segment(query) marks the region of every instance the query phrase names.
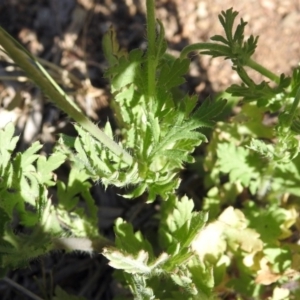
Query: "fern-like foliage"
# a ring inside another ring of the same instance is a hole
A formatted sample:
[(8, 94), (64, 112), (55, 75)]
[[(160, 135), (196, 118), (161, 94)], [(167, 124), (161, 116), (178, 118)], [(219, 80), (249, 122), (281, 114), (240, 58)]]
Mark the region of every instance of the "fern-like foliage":
[[(53, 176), (52, 172), (62, 164), (65, 160), (65, 156), (60, 153), (55, 153), (47, 159), (43, 156), (36, 154), (43, 146), (38, 142), (33, 143), (25, 152), (13, 154), (15, 150), (18, 138), (14, 136), (14, 127), (12, 123), (8, 123), (0, 132), (0, 196), (1, 224), (1, 237), (0, 248), (1, 260), (0, 267), (5, 268), (9, 267), (14, 268), (28, 263), (29, 259), (48, 252), (50, 241), (48, 233), (57, 234), (60, 227), (53, 212), (50, 207), (50, 203), (47, 196), (47, 186), (54, 185)], [(17, 216), (21, 224), (26, 227), (36, 227), (35, 233), (30, 236), (15, 235), (8, 226), (9, 222)], [(46, 229), (45, 236), (41, 233)]]
[[(222, 12), (219, 16), (220, 22), (224, 29), (226, 38), (220, 35), (211, 36), (211, 40), (220, 42), (226, 45), (227, 49), (230, 54), (227, 58), (229, 58), (233, 60), (235, 64), (240, 65), (244, 65), (247, 61), (253, 54), (256, 48), (258, 40), (258, 37), (255, 38), (251, 35), (248, 40), (244, 41), (244, 29), (247, 24), (242, 18), (234, 33), (233, 31), (233, 27), (236, 16), (237, 17), (238, 13), (231, 8), (227, 10)], [(203, 52), (204, 54), (208, 54), (214, 57), (220, 56), (224, 56), (224, 53), (216, 50), (213, 52)]]
[[(287, 77), (283, 74), (278, 78), (275, 74), (270, 72), (255, 62), (251, 58), (255, 51), (258, 41), (258, 37), (251, 36), (245, 40), (244, 35), (244, 30), (247, 23), (242, 18), (234, 31), (234, 22), (238, 14), (232, 8), (222, 12), (219, 16), (219, 20), (225, 31), (225, 36), (217, 35), (211, 37), (211, 40), (218, 43), (209, 44), (208, 50), (202, 47), (200, 53), (212, 56), (213, 57), (224, 57), (231, 60), (233, 64), (233, 68), (242, 80), (242, 84), (239, 85), (235, 84), (231, 85), (226, 91), (234, 96), (241, 97), (246, 101), (256, 101), (261, 106), (268, 106), (273, 110), (278, 109), (287, 96), (285, 90), (291, 82), (291, 78)], [(246, 67), (250, 67), (271, 79), (276, 81), (277, 85), (275, 88), (270, 86), (268, 82), (264, 81), (257, 84), (250, 78), (246, 71)]]
[[(210, 299), (213, 282), (212, 274), (206, 271), (206, 267), (196, 258), (191, 250), (190, 246), (205, 224), (208, 216), (204, 213), (193, 212), (194, 207), (193, 202), (185, 197), (178, 201), (174, 195), (168, 201), (164, 202), (161, 231), (160, 232), (163, 250), (160, 255), (155, 256), (152, 246), (144, 238), (140, 232), (134, 233), (131, 225), (118, 218), (115, 226), (116, 240), (116, 248), (106, 248), (103, 253), (110, 261), (110, 265), (119, 270), (123, 270), (124, 273), (118, 275), (126, 282), (136, 299), (180, 299), (179, 296), (194, 297), (204, 299)], [(195, 279), (200, 276), (203, 277), (198, 281)]]
[[(66, 240), (66, 247), (58, 239), (71, 237), (83, 237), (100, 243), (102, 238), (98, 232), (97, 208), (90, 193), (89, 173), (77, 168), (71, 170), (67, 183), (54, 181), (53, 171), (66, 161), (66, 155), (60, 151), (55, 152), (48, 158), (37, 153), (43, 146), (38, 142), (33, 143), (25, 152), (14, 154), (18, 138), (14, 136), (14, 124), (8, 123), (5, 128), (0, 130), (0, 212), (1, 216), (0, 221), (0, 276), (5, 275), (6, 270), (27, 266), (30, 260), (47, 253), (55, 248), (64, 249), (68, 247)], [(47, 188), (57, 184), (57, 192), (58, 204), (54, 206), (48, 196)], [(11, 221), (17, 218), (27, 233), (14, 233), (10, 225)], [(82, 249), (78, 242), (72, 246), (70, 250)], [(85, 207), (78, 208), (79, 197), (83, 200)], [(93, 251), (92, 246), (84, 251)]]
[[(149, 97), (147, 83), (148, 79), (148, 75), (145, 62), (147, 56), (142, 54), (140, 50), (135, 50), (128, 54), (123, 56), (116, 64), (110, 66), (106, 74), (111, 80), (112, 91), (115, 93), (115, 103), (118, 107), (120, 111), (120, 115), (119, 123), (125, 125), (126, 131), (124, 129), (124, 141), (125, 147), (132, 149), (134, 156), (138, 159), (140, 183), (128, 196), (133, 197), (139, 196), (147, 189), (149, 193), (149, 201), (153, 200), (158, 193), (167, 199), (167, 192), (172, 192), (178, 185), (178, 180), (174, 180), (175, 173), (170, 170), (172, 161), (168, 160), (166, 156), (173, 157), (173, 162), (181, 157), (184, 161), (184, 152), (176, 151), (162, 152), (165, 150), (171, 150), (175, 149), (175, 143), (180, 140), (187, 131), (182, 127), (183, 119), (175, 113), (176, 107), (170, 91), (169, 93), (170, 88), (182, 83), (183, 79), (181, 76), (187, 72), (188, 62), (166, 62), (160, 59), (164, 53), (166, 47), (163, 41), (163, 28), (161, 24), (161, 30), (157, 39), (160, 46), (157, 50), (157, 56), (155, 59), (158, 63), (158, 74), (155, 98)], [(129, 76), (124, 75), (126, 86), (118, 84), (115, 78), (119, 79), (122, 74), (125, 63), (127, 63), (125, 70), (136, 70), (130, 77), (131, 81), (129, 83)], [(104, 44), (104, 48), (109, 44), (115, 45), (118, 41), (114, 40), (107, 40)], [(194, 137), (200, 144), (199, 135)], [(120, 57), (120, 53), (114, 53), (115, 57)]]
[[(54, 183), (51, 172), (62, 164), (65, 160), (65, 156), (59, 153), (53, 154), (48, 160), (44, 157), (36, 154), (43, 146), (38, 142), (33, 143), (24, 153), (17, 153), (14, 157), (12, 155), (18, 141), (18, 137), (14, 137), (14, 126), (10, 122), (4, 129), (0, 131), (0, 200), (0, 206), (10, 218), (12, 218), (14, 209), (18, 213), (21, 223), (26, 226), (34, 226), (41, 218), (42, 209), (45, 204), (45, 190), (44, 185), (52, 186)], [(32, 207), (34, 211), (25, 208), (29, 205)], [(32, 164), (36, 161), (36, 167)]]
[[(192, 153), (206, 138), (198, 129), (213, 126), (213, 119), (222, 112), (227, 101), (221, 100), (214, 102), (207, 100), (196, 110), (197, 97), (185, 95), (180, 99), (176, 98), (173, 93), (184, 81), (183, 76), (187, 73), (189, 66), (189, 59), (175, 59), (165, 55), (166, 45), (163, 26), (159, 22), (160, 30), (157, 36), (157, 42), (156, 55), (153, 60), (157, 67), (154, 71), (155, 85), (149, 87), (149, 76), (147, 67), (147, 54), (137, 48), (129, 53), (120, 48), (117, 42), (115, 31), (111, 28), (104, 38), (103, 43), (104, 52), (110, 65), (105, 75), (111, 81), (111, 90), (114, 97), (112, 105), (116, 113), (116, 119), (122, 131), (122, 146), (129, 151), (135, 159), (135, 163), (128, 168), (120, 159), (105, 149), (88, 134), (77, 126), (79, 137), (68, 145), (67, 137), (61, 138), (61, 146), (65, 145), (74, 150), (62, 150), (79, 168), (83, 169), (95, 180), (99, 180), (106, 186), (110, 184), (128, 188), (125, 196), (134, 198), (146, 192), (148, 193), (148, 201), (153, 201), (158, 194), (166, 199), (173, 193), (180, 183), (176, 173), (184, 164), (193, 162)], [(107, 135), (113, 138), (113, 134), (110, 124), (106, 123), (104, 130)]]

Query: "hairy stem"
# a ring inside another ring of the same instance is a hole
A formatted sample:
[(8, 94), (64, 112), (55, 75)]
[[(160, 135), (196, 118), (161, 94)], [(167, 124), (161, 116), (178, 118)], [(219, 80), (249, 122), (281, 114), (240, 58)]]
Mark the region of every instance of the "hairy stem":
[(68, 97), (53, 80), (50, 76), (45, 74), (46, 71), (42, 72), (41, 68), (36, 59), (25, 50), (22, 49), (12, 37), (10, 37), (0, 26), (0, 43), (7, 53), (18, 66), (24, 70), (24, 71), (31, 80), (40, 87), (43, 92), (62, 110), (77, 122), (86, 130), (115, 154), (122, 157), (124, 161), (130, 165), (133, 163), (133, 158), (116, 143), (112, 140), (94, 124), (88, 119), (72, 100), (68, 98)]
[(53, 249), (54, 250), (79, 251), (88, 252), (94, 252), (101, 253), (104, 247), (111, 246), (113, 245), (113, 242), (103, 237), (96, 238), (90, 239), (92, 238), (76, 237), (71, 237), (67, 238), (62, 237), (58, 238), (54, 238), (52, 239)]
[(148, 0), (146, 1), (147, 11), (147, 30), (148, 50), (147, 55), (148, 57), (147, 62), (148, 80), (147, 85), (148, 83), (148, 96), (151, 100), (154, 97), (155, 93), (155, 87), (156, 63), (156, 30), (155, 9), (154, 0)]

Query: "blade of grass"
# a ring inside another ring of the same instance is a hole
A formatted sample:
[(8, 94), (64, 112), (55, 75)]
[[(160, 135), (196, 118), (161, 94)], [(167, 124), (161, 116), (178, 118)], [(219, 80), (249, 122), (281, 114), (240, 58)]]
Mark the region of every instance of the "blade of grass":
[(19, 67), (23, 69), (26, 74), (50, 99), (53, 102), (63, 111), (78, 123), (93, 136), (103, 144), (116, 155), (122, 157), (125, 162), (130, 165), (133, 163), (133, 157), (130, 155), (116, 143), (112, 140), (93, 123), (86, 117), (80, 109), (68, 96), (52, 78), (33, 55), (29, 53), (26, 49), (11, 37), (4, 29), (0, 27), (0, 44), (11, 58)]

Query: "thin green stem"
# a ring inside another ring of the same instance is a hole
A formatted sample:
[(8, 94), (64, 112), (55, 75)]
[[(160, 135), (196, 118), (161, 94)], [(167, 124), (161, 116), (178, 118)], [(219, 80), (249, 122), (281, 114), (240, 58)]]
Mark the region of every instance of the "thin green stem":
[(220, 55), (226, 56), (230, 56), (231, 54), (230, 48), (227, 46), (222, 45), (214, 43), (197, 43), (195, 44), (189, 45), (184, 48), (181, 52), (180, 57), (181, 60), (187, 57), (189, 53), (196, 51), (202, 51), (206, 50), (218, 52), (220, 53)]
[[(215, 52), (219, 56), (232, 57), (232, 53), (229, 47), (227, 46), (214, 43), (196, 43), (198, 44), (189, 45), (185, 47), (182, 51), (180, 55), (181, 60), (182, 59), (186, 58), (189, 53), (195, 51), (210, 51), (213, 53)], [(267, 69), (260, 64), (256, 63), (256, 62), (249, 58), (246, 62), (245, 65), (251, 68), (278, 84), (280, 83), (280, 79), (278, 76)]]
[(154, 97), (155, 93), (155, 88), (156, 64), (156, 30), (155, 9), (154, 0), (148, 0), (146, 1), (147, 11), (147, 30), (148, 50), (147, 54), (148, 58), (147, 61), (148, 83), (147, 81), (148, 89), (148, 96), (150, 99)]
[(116, 155), (122, 157), (124, 161), (130, 165), (133, 163), (133, 158), (116, 143), (112, 140), (94, 124), (88, 119), (78, 107), (63, 91), (54, 81), (31, 54), (24, 50), (15, 42), (13, 38), (0, 27), (0, 43), (7, 53), (18, 66), (24, 70), (24, 71), (31, 80), (40, 87), (43, 92), (63, 111), (65, 112), (86, 130)]
[(249, 67), (250, 67), (264, 76), (270, 79), (276, 83), (277, 84), (281, 83), (280, 82), (280, 78), (275, 74), (264, 67), (260, 64), (257, 63), (250, 58), (249, 58), (245, 65)]

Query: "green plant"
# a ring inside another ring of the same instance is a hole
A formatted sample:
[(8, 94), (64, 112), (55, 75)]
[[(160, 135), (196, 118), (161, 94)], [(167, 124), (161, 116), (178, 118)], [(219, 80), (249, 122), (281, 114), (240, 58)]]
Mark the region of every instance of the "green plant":
[[(78, 123), (75, 125), (78, 135), (75, 139), (61, 134), (52, 155), (47, 159), (37, 153), (42, 146), (37, 142), (23, 153), (14, 154), (17, 141), (12, 124), (8, 124), (0, 133), (0, 195), (1, 223), (0, 261), (3, 276), (8, 269), (26, 265), (30, 259), (56, 249), (77, 250), (102, 253), (118, 271), (117, 276), (131, 291), (135, 299), (211, 299), (221, 297), (233, 290), (240, 297), (264, 297), (265, 284), (276, 283), (272, 300), (297, 297), (298, 290), (291, 291), (281, 286), (292, 276), (297, 280), (298, 272), (299, 247), (289, 241), (292, 226), (298, 229), (297, 221), (299, 174), (299, 116), (300, 82), (299, 69), (294, 70), (293, 77), (277, 76), (251, 59), (259, 39), (252, 36), (244, 42), (244, 28), (246, 24), (242, 19), (234, 32), (232, 27), (237, 13), (230, 9), (218, 16), (225, 30), (225, 37), (213, 36), (213, 42), (190, 45), (183, 49), (179, 58), (174, 58), (166, 54), (167, 47), (162, 23), (154, 19), (154, 0), (147, 0), (147, 32), (148, 48), (146, 53), (137, 48), (128, 53), (119, 47), (114, 29), (110, 29), (103, 39), (103, 50), (109, 65), (105, 75), (110, 80), (113, 97), (112, 104), (123, 139), (115, 143), (111, 126), (108, 121), (102, 131), (89, 121), (50, 77), (36, 59), (13, 40), (4, 30), (0, 28), (0, 43), (7, 53), (56, 104)], [(147, 202), (152, 202), (159, 197), (161, 204), (158, 244), (155, 248), (140, 232), (134, 232), (132, 225), (119, 218), (115, 224), (116, 238), (114, 244), (98, 233), (96, 208), (89, 190), (92, 181), (101, 181), (105, 186), (114, 185), (123, 189), (125, 197), (131, 198), (146, 195)], [(242, 84), (231, 86), (226, 92), (244, 99), (240, 114), (231, 119), (221, 114), (226, 104), (225, 99), (207, 100), (197, 108), (197, 96), (182, 95), (179, 89), (188, 70), (190, 61), (187, 56), (191, 51), (232, 60), (234, 68), (242, 80)], [(175, 195), (180, 182), (178, 172), (184, 165), (195, 163), (192, 152), (208, 138), (200, 130), (211, 127), (211, 136), (204, 159), (204, 171), (200, 174), (208, 191), (203, 203), (204, 212), (195, 212), (193, 200)], [(72, 166), (67, 183), (54, 181), (52, 172), (67, 160)], [(246, 67), (252, 68), (275, 83), (275, 88), (265, 81), (257, 84), (247, 75)], [(14, 234), (9, 225), (15, 215), (21, 224), (29, 230), (30, 234)], [(278, 122), (272, 127), (262, 124), (262, 118), (268, 112), (277, 113)], [(49, 186), (57, 186), (58, 204), (52, 205), (46, 193)], [(78, 207), (78, 194), (85, 200), (86, 210)], [(239, 272), (240, 279), (228, 275), (233, 268)], [(290, 196), (289, 201), (282, 201), (287, 192)], [(243, 209), (233, 209), (237, 204)]]

